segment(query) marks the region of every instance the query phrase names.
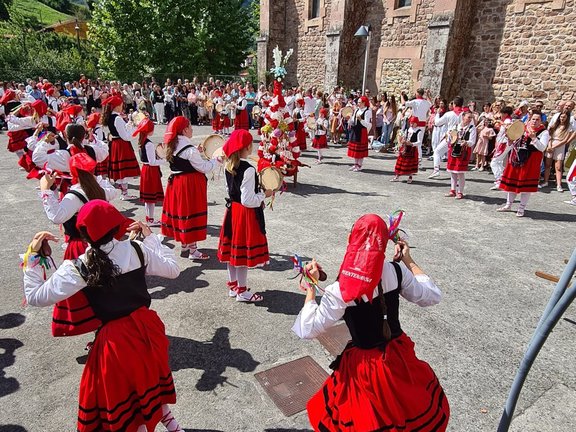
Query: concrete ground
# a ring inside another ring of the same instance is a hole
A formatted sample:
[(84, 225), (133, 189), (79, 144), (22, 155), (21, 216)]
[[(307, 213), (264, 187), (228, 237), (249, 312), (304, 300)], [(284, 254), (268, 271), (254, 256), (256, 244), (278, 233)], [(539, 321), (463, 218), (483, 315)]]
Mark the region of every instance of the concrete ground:
[[(271, 258), (269, 267), (249, 272), (249, 286), (265, 297), (259, 305), (237, 303), (227, 297), (225, 267), (214, 258), (202, 264), (179, 258), (182, 272), (178, 280), (149, 279), (154, 308), (164, 321), (171, 343), (171, 357), (178, 397), (173, 413), (187, 431), (299, 431), (310, 430), (305, 412), (286, 419), (255, 380), (254, 373), (310, 354), (325, 370), (332, 359), (317, 341), (301, 341), (289, 330), (305, 299), (292, 279), (290, 256), (295, 253), (318, 258), (333, 281), (344, 253), (348, 231), (357, 217), (368, 212), (383, 214), (402, 208), (407, 211), (403, 225), (410, 233), (414, 258), (445, 293), (441, 305), (424, 309), (402, 301), (401, 323), (416, 344), (417, 354), (434, 368), (444, 387), (451, 406), (450, 431), (495, 431), (514, 375), (554, 284), (535, 277), (536, 270), (559, 275), (575, 245), (576, 209), (563, 203), (569, 193), (545, 192), (532, 195), (525, 218), (517, 219), (513, 213), (499, 214), (494, 210), (505, 202), (503, 192), (489, 190), (493, 180), (488, 172), (467, 174), (466, 199), (458, 201), (443, 196), (449, 190), (446, 172), (437, 180), (426, 179), (432, 164), (425, 161), (426, 174), (417, 176), (413, 184), (389, 183), (394, 167), (393, 155), (371, 154), (362, 173), (349, 173), (345, 147), (330, 147), (323, 165), (314, 165), (314, 154), (308, 150), (302, 158), (313, 167), (302, 169), (299, 186), (277, 197), (273, 211), (265, 211)], [(13, 155), (6, 152), (0, 160), (0, 191), (3, 204), (0, 208), (0, 293), (0, 431), (75, 431), (78, 386), (83, 366), (77, 362), (90, 336), (53, 339), (50, 333), (51, 308), (22, 307), (22, 284), (18, 258), (36, 231), (47, 229), (58, 231), (45, 217), (33, 181), (26, 181)], [(562, 319), (550, 337), (532, 369), (521, 396), (513, 431), (576, 431), (576, 373), (573, 366), (576, 325)], [(201, 248), (215, 257), (220, 224), (224, 213), (224, 181), (222, 175), (209, 182), (209, 218), (208, 237)], [(136, 201), (115, 203), (127, 216), (144, 218), (143, 205)], [(211, 133), (208, 127), (196, 127), (197, 137)], [(571, 307), (565, 316), (576, 321), (576, 309)], [(5, 133), (0, 134), (0, 147), (6, 147)], [(164, 128), (156, 128), (158, 142)], [(56, 247), (57, 261), (63, 253)]]

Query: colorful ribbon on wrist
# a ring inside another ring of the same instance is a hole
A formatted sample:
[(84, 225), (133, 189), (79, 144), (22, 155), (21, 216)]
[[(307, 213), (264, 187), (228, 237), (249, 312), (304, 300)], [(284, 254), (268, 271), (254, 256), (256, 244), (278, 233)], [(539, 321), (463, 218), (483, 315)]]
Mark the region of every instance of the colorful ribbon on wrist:
[(313, 288), (317, 291), (325, 292), (318, 284), (318, 279), (314, 278), (310, 273), (308, 269), (303, 264), (301, 258), (296, 254), (291, 258), (294, 265), (294, 270), (298, 273), (293, 277), (288, 279), (294, 279), (300, 276), (300, 284), (305, 286), (307, 288)]

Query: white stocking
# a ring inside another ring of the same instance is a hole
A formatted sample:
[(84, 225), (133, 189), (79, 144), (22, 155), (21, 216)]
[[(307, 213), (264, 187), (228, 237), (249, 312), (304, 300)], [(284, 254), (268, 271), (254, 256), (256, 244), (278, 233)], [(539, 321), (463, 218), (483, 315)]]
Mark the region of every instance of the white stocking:
[(511, 207), (514, 202), (515, 199), (517, 194), (512, 192), (508, 192), (507, 195), (507, 204), (505, 204), (509, 207)]
[(184, 432), (184, 431), (176, 420), (172, 414), (170, 409), (168, 405), (164, 404), (162, 407), (162, 412), (163, 416), (161, 420), (162, 424), (167, 428), (168, 432)]
[(146, 217), (150, 219), (154, 219), (154, 215), (155, 205), (154, 203), (145, 203), (145, 209)]
[(247, 281), (248, 267), (236, 267), (237, 279), (238, 283), (238, 287), (246, 287), (247, 285)]
[(146, 425), (140, 425), (137, 430), (137, 432), (147, 432), (147, 428)]
[(237, 267), (234, 266), (228, 263), (227, 265), (228, 277), (228, 281), (232, 283), (233, 282), (237, 282), (238, 279), (237, 274)]
[(520, 204), (519, 208), (523, 210), (526, 208), (527, 204), (531, 194), (530, 192), (524, 192), (520, 194)]
[(465, 181), (465, 174), (463, 173), (458, 173), (457, 178), (458, 176), (458, 184), (457, 188), (459, 193), (463, 194), (464, 193)]
[(456, 173), (450, 173), (451, 177), (451, 190), (454, 191), (456, 190), (457, 186), (458, 178), (458, 174)]

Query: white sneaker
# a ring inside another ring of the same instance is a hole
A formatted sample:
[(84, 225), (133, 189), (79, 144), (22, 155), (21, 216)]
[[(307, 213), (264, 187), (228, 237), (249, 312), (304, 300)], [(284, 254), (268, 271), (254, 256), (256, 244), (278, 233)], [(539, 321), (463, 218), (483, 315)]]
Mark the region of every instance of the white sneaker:
[(489, 189), (492, 190), (498, 190), (500, 189), (500, 185), (499, 184), (495, 184)]
[(152, 228), (153, 227), (160, 227), (161, 225), (160, 221), (159, 221), (152, 219), (147, 219), (146, 222), (148, 226)]
[(263, 298), (260, 294), (252, 293), (248, 290), (245, 291), (237, 294), (236, 297), (236, 301), (241, 302), (258, 302), (263, 300)]
[(548, 187), (548, 182), (544, 182), (546, 183), (542, 183), (538, 185), (538, 188), (541, 189), (547, 187)]
[(430, 179), (435, 178), (440, 176), (440, 172), (439, 170), (435, 170), (427, 177)]
[(558, 191), (556, 192), (564, 192), (563, 188), (561, 187), (563, 186), (557, 186), (556, 190)]

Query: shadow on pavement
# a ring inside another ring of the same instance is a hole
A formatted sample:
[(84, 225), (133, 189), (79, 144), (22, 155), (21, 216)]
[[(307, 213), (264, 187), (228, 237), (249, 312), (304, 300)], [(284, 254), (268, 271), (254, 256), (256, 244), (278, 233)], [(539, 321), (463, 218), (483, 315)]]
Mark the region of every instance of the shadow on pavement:
[(267, 428), (269, 429), (265, 429), (264, 432), (312, 432), (312, 430), (310, 429), (304, 429), (286, 428)]
[(362, 196), (387, 196), (373, 192), (353, 192), (342, 189), (321, 185), (308, 184), (302, 183), (298, 183), (298, 187), (294, 189), (290, 189), (290, 192), (295, 195), (305, 197), (313, 195), (340, 194), (346, 194)]
[(27, 431), (24, 427), (17, 425), (0, 425), (0, 432), (27, 432)]
[(207, 270), (212, 270), (216, 268), (223, 269), (222, 265), (213, 256), (209, 260), (205, 261), (200, 265), (185, 268), (176, 279), (169, 279), (152, 276), (147, 276), (148, 289), (153, 289), (159, 287), (164, 288), (151, 293), (151, 298), (157, 300), (164, 299), (171, 295), (183, 292), (186, 293), (192, 293), (197, 289), (209, 286), (209, 282), (197, 279)]
[(242, 372), (253, 372), (259, 364), (250, 353), (244, 350), (231, 348), (229, 337), (230, 330), (226, 327), (219, 327), (210, 341), (202, 342), (174, 336), (168, 336), (170, 343), (170, 364), (173, 372), (185, 369), (196, 369), (204, 371), (200, 379), (196, 384), (196, 389), (200, 391), (210, 391), (215, 390), (217, 386), (227, 384), (234, 386), (234, 384), (229, 382), (227, 377), (222, 375), (228, 367), (233, 367)]
[[(222, 432), (224, 431), (209, 429), (184, 429), (184, 432)], [(0, 431), (1, 432), (1, 428)]]
[[(294, 269), (294, 264), (292, 260), (293, 255), (285, 255), (279, 254), (269, 253), (269, 263), (265, 268), (264, 266), (265, 271), (278, 271), (282, 272), (288, 270)], [(311, 260), (311, 258), (299, 255), (303, 263)], [(291, 277), (297, 275), (294, 272)]]
[[(0, 398), (15, 392), (19, 389), (19, 383), (15, 378), (11, 377), (6, 378), (5, 375), (4, 369), (15, 364), (15, 357), (14, 352), (19, 348), (23, 346), (23, 343), (17, 339), (9, 338), (0, 339)], [(25, 316), (18, 313), (11, 313), (0, 316), (0, 328), (5, 329), (9, 329), (17, 327), (21, 325), (25, 322)], [(0, 428), (8, 428), (13, 426), (1, 426)], [(17, 428), (20, 426), (15, 426), (13, 427)], [(7, 431), (11, 429), (4, 429)]]
[(262, 291), (263, 301), (254, 304), (257, 307), (263, 307), (267, 308), (268, 312), (273, 313), (297, 316), (304, 304), (304, 295), (300, 293), (296, 282), (294, 288), (295, 292), (291, 292), (276, 290), (270, 290)]

